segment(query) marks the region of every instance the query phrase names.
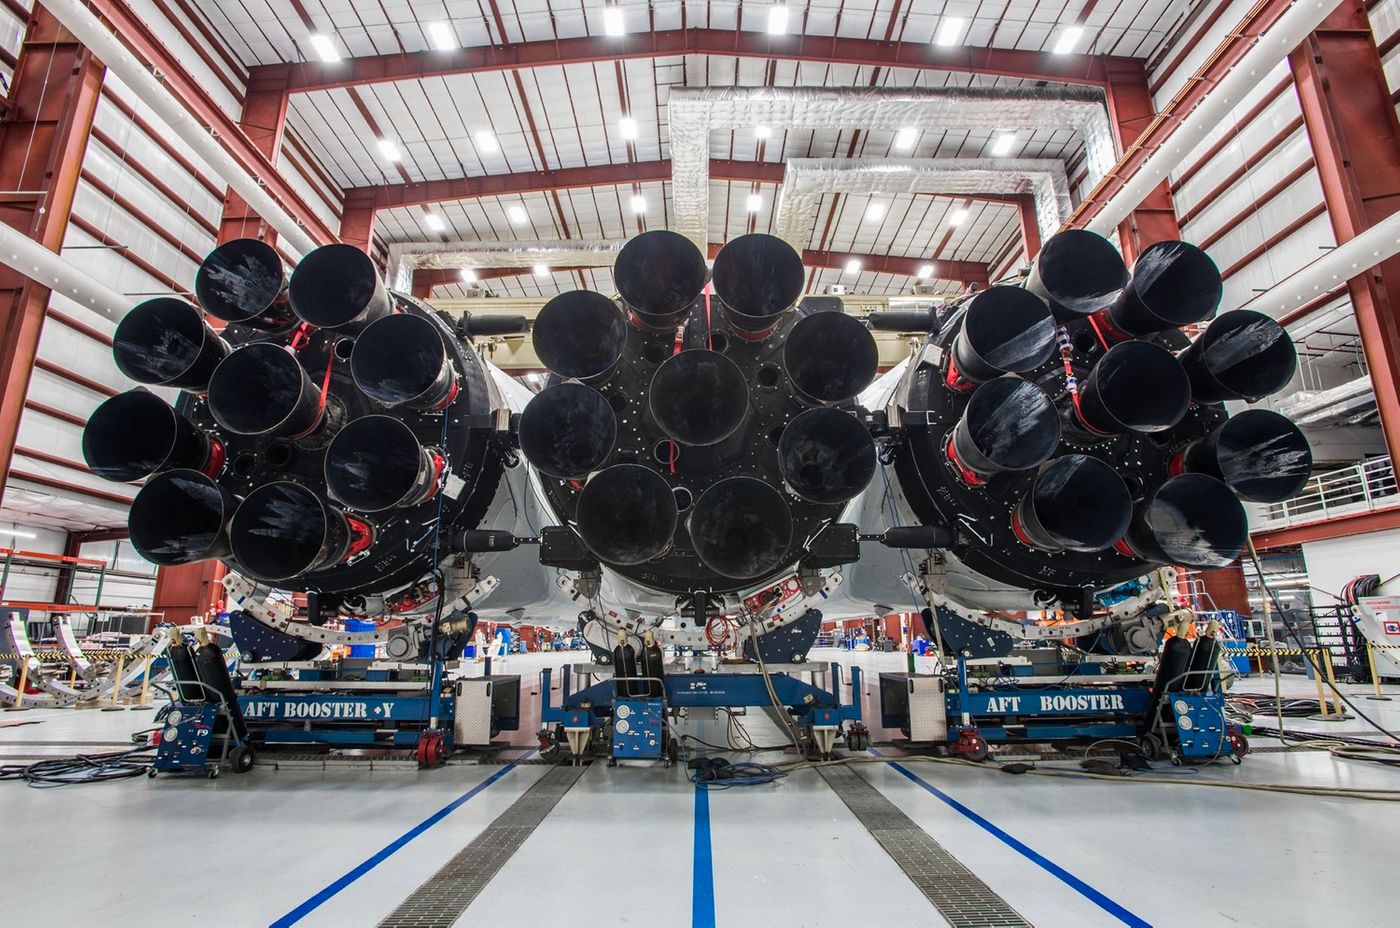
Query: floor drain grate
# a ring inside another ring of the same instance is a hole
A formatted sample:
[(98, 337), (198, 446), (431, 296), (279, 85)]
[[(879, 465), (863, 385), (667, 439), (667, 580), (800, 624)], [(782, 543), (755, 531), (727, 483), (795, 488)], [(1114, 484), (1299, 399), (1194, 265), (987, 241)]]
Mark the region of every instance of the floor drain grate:
[(469, 844), (415, 891), (379, 924), (380, 928), (450, 928), (490, 881), (527, 839), (587, 768), (582, 766), (556, 767), (546, 773)]
[(848, 768), (832, 766), (818, 768), (818, 772), (900, 868), (954, 928), (1004, 928), (1009, 925), (1030, 928), (1031, 924), (979, 878), (858, 773)]

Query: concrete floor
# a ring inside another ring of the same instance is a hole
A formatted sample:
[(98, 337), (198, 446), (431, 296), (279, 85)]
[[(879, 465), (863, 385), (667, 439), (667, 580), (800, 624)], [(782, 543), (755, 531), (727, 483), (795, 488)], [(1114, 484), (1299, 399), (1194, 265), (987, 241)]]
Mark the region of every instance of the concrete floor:
[[(218, 780), (158, 778), (46, 791), (0, 782), (0, 813), (8, 858), (0, 869), (5, 924), (373, 926), (546, 772), (544, 766), (454, 765), (442, 770), (266, 769)], [(1400, 770), (1334, 759), (1322, 751), (1253, 755), (1239, 768), (1224, 762), (1164, 785), (1008, 776), (991, 770), (906, 762), (902, 771), (880, 764), (861, 764), (859, 773), (1035, 925), (1394, 925), (1395, 848), (1400, 841), (1400, 806), (1384, 803), (1190, 787), (1189, 778), (1400, 789)], [(943, 924), (943, 920), (821, 778), (810, 769), (768, 786), (709, 793), (706, 815), (683, 771), (647, 764), (590, 767), (458, 921), (458, 925), (530, 921), (562, 926)], [(0, 728), (0, 764), (23, 755), (105, 749), (71, 742), (116, 741), (149, 724), (150, 713), (39, 710), (0, 715), (0, 724), (33, 720), (42, 724)], [(1388, 687), (1396, 702), (1358, 702), (1393, 730), (1400, 726), (1400, 687)], [(904, 655), (830, 653), (875, 669), (901, 669)], [(533, 679), (542, 658), (530, 655), (494, 668)], [(1290, 727), (1363, 733), (1362, 721), (1327, 724), (1289, 719)], [(754, 714), (748, 727), (759, 742), (778, 740), (777, 731)], [(1271, 691), (1270, 677), (1240, 681), (1239, 690)], [(707, 740), (724, 740), (717, 722), (694, 731)], [(1310, 693), (1307, 681), (1288, 679), (1289, 692)]]

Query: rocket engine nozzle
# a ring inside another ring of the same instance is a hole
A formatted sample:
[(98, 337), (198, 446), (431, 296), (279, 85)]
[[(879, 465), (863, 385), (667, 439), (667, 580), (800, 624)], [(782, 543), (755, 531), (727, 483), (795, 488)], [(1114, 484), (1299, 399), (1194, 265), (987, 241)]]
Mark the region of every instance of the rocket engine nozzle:
[(605, 563), (627, 566), (642, 564), (663, 554), (670, 548), (677, 525), (678, 512), (675, 494), (665, 478), (652, 469), (634, 464), (617, 464), (600, 471), (586, 485), (578, 498), (575, 519), (580, 537), (592, 553)]
[(619, 252), (613, 269), (614, 281), (623, 302), (642, 327), (654, 331), (671, 331), (681, 324), (699, 299), (708, 279), (705, 257), (691, 241), (682, 235), (666, 230), (653, 230), (641, 234), (628, 241)]
[(201, 306), (210, 314), (224, 321), (264, 330), (282, 330), (297, 321), (288, 296), (289, 276), (276, 249), (259, 239), (241, 238), (220, 245), (205, 258), (196, 276), (195, 294)]
[(312, 431), (320, 422), (324, 413), (321, 391), (293, 353), (277, 344), (266, 342), (255, 342), (236, 349), (215, 370), (208, 389), (209, 411), (221, 427), (237, 435), (299, 437)]
[(1245, 546), (1248, 532), (1245, 512), (1237, 497), (1223, 482), (1203, 474), (1186, 474), (1169, 479), (1156, 488), (1138, 504), (1123, 543), (1137, 557), (1157, 563), (1176, 564), (1195, 569), (1209, 569), (1227, 566), (1239, 557)]
[(409, 427), (399, 419), (383, 415), (370, 415), (352, 421), (335, 435), (325, 451), (324, 474), (329, 496), (351, 509), (371, 513), (416, 504), (431, 498), (437, 488), (442, 465), (440, 457), (422, 445)]
[(1021, 500), (1013, 513), (1013, 526), (1019, 538), (1035, 547), (1051, 551), (1067, 550), (1093, 552), (1108, 548), (1125, 534), (1133, 513), (1132, 500), (1124, 481), (1111, 466), (1095, 458), (1080, 454), (1070, 454), (1052, 460), (1037, 474), (1031, 488)]
[(1113, 346), (1097, 362), (1082, 386), (1077, 410), (1080, 421), (1092, 431), (1105, 434), (1117, 434), (1125, 432), (1158, 432), (1173, 428), (1185, 415), (1190, 404), (1191, 387), (1185, 371), (1169, 351), (1153, 343), (1141, 341), (1126, 341)]
[(605, 397), (588, 386), (571, 381), (550, 386), (533, 397), (522, 414), (519, 425), (519, 440), (522, 453), (541, 472), (560, 479), (579, 480), (601, 467), (614, 450), (617, 434), (616, 415)]
[(877, 463), (875, 443), (866, 427), (851, 414), (834, 408), (825, 407), (806, 410), (795, 417), (783, 430), (778, 443), (779, 468), (785, 484), (794, 495), (809, 502), (824, 504), (842, 503), (854, 498), (868, 485), (874, 474)]
[(1213, 316), (1223, 296), (1223, 281), (1215, 262), (1199, 248), (1181, 241), (1160, 241), (1145, 248), (1135, 262), (1131, 279), (1110, 308), (1104, 310), (1113, 328), (1132, 336), (1142, 336), (1199, 322)]
[(234, 514), (229, 530), (232, 556), (244, 572), (259, 580), (271, 583), (285, 581), (341, 563), (349, 556), (353, 540), (350, 522), (342, 511), (324, 502), (308, 488), (288, 480), (263, 484), (247, 496)]
[(854, 317), (838, 312), (816, 312), (799, 319), (788, 332), (783, 347), (783, 366), (800, 398), (815, 404), (839, 403), (855, 397), (873, 381), (878, 365), (878, 348), (870, 330)]
[(366, 326), (353, 347), (349, 368), (358, 387), (372, 399), (385, 407), (424, 410), (441, 409), (456, 396), (457, 378), (439, 329), (429, 318), (405, 313), (384, 316)]
[(1271, 410), (1249, 409), (1232, 416), (1207, 436), (1189, 446), (1182, 454), (1181, 461), (1186, 471), (1208, 475), (1224, 481), (1241, 497), (1250, 501), (1267, 503), (1280, 502), (1296, 495), (1307, 483), (1312, 471), (1312, 452), (1308, 441), (1299, 427), (1287, 418)]
[(93, 473), (105, 479), (122, 482), (140, 480), (159, 472), (179, 468), (203, 471), (209, 463), (213, 446), (211, 438), (159, 397), (143, 389), (135, 389), (105, 400), (91, 415), (83, 432), (82, 447), (84, 459)]
[(198, 308), (183, 300), (170, 297), (161, 297), (145, 301), (131, 309), (118, 325), (113, 336), (114, 359), (121, 372), (130, 379), (142, 384), (176, 387), (195, 392), (206, 390), (216, 368), (230, 352), (227, 344), (208, 326)]
[(783, 565), (792, 540), (792, 513), (782, 493), (760, 480), (745, 476), (734, 476), (717, 481), (696, 499), (688, 519), (689, 532), (697, 557), (709, 568), (722, 576), (737, 579), (756, 579)]
[(621, 361), (627, 340), (626, 318), (612, 300), (594, 291), (576, 290), (563, 293), (549, 300), (541, 309), (531, 328), (532, 343), (536, 353), (546, 368), (564, 378), (592, 382), (606, 379)]
[(1297, 365), (1296, 348), (1286, 330), (1272, 317), (1250, 310), (1235, 310), (1219, 315), (1179, 357), (1189, 377), (1193, 396), (1197, 402), (1209, 403), (1237, 400), (1256, 401), (1280, 390), (1292, 380)]
[(716, 444), (731, 436), (741, 427), (749, 410), (748, 384), (741, 369), (721, 352), (697, 348), (682, 351), (663, 362), (653, 375), (648, 393), (650, 409), (662, 431), (681, 445), (704, 446)]
[(355, 246), (337, 243), (319, 247), (303, 257), (291, 275), (289, 289), (291, 304), (297, 316), (317, 328), (341, 330), (349, 334), (357, 333), (374, 321), (389, 314), (391, 310), (390, 297), (372, 260), (366, 253)]
[(128, 524), (132, 545), (146, 559), (162, 566), (174, 566), (211, 558), (225, 557), (231, 552), (228, 528), (237, 503), (230, 492), (203, 474), (190, 469), (176, 469), (157, 474), (139, 491), (130, 508)]
[(795, 307), (805, 285), (805, 274), (801, 257), (789, 244), (775, 236), (754, 233), (737, 237), (726, 244), (715, 258), (713, 268), (714, 291), (722, 303), (726, 319), (742, 338), (760, 340), (772, 332), (783, 314)]
[(1024, 287), (1046, 301), (1056, 319), (1066, 322), (1098, 312), (1114, 302), (1128, 283), (1129, 275), (1120, 254), (1106, 238), (1088, 230), (1072, 229), (1055, 234), (1045, 241), (1031, 268)]
[(1027, 381), (1008, 375), (983, 383), (973, 392), (965, 410), (953, 433), (950, 449), (955, 464), (983, 478), (999, 473), (1028, 470), (1038, 467), (1053, 455), (1061, 436), (1059, 420), (1052, 400), (1041, 388)]
[(961, 328), (953, 343), (952, 360), (959, 380), (973, 384), (982, 383), (1007, 373), (1026, 373), (1044, 364), (1055, 350), (1056, 328), (1052, 315), (1044, 300), (1028, 290), (1018, 287), (994, 286), (973, 297), (966, 307)]

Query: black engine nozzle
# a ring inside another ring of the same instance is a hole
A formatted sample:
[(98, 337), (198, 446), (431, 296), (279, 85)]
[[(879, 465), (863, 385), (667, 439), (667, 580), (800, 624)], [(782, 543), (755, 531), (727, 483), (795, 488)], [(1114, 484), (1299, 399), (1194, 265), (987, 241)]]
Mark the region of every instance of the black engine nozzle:
[(1038, 467), (1053, 455), (1061, 437), (1059, 420), (1052, 399), (1037, 385), (1008, 374), (982, 384), (973, 392), (961, 419), (954, 430), (949, 449), (957, 467), (983, 478), (999, 473), (1028, 470)]
[(1219, 315), (1179, 357), (1190, 378), (1193, 395), (1197, 402), (1210, 403), (1232, 400), (1256, 401), (1280, 390), (1292, 380), (1297, 365), (1296, 348), (1287, 331), (1272, 317), (1250, 310), (1235, 310)]
[(612, 300), (595, 291), (575, 290), (556, 295), (542, 307), (531, 329), (532, 344), (537, 355), (547, 369), (564, 378), (592, 382), (606, 379), (620, 363), (627, 341), (627, 323), (623, 314)]
[(1215, 262), (1199, 248), (1181, 241), (1160, 241), (1145, 248), (1135, 262), (1131, 279), (1112, 306), (1104, 311), (1112, 327), (1130, 336), (1142, 336), (1199, 322), (1213, 316), (1223, 296), (1223, 281)]
[(296, 321), (288, 296), (289, 276), (275, 248), (259, 239), (241, 238), (220, 245), (206, 257), (196, 276), (195, 294), (201, 306), (210, 314), (224, 321), (270, 331), (285, 329)]
[(1044, 300), (1028, 290), (1019, 287), (993, 286), (973, 297), (965, 309), (961, 328), (953, 343), (952, 356), (954, 372), (950, 372), (950, 380), (972, 384), (982, 383), (1007, 373), (1024, 373), (1035, 369), (1047, 361), (1056, 348), (1056, 327), (1052, 315)]
[(271, 583), (289, 580), (341, 562), (350, 554), (353, 539), (350, 522), (342, 511), (325, 503), (314, 492), (296, 483), (282, 481), (264, 484), (248, 495), (235, 513), (229, 529), (232, 556), (244, 572), (258, 580)]
[(289, 286), (291, 304), (297, 316), (317, 328), (342, 330), (348, 334), (359, 332), (372, 322), (391, 313), (391, 300), (371, 257), (355, 246), (337, 243), (319, 247), (305, 255), (292, 273)]
[(778, 443), (779, 468), (785, 484), (794, 495), (809, 502), (828, 505), (845, 502), (860, 494), (874, 475), (877, 459), (874, 441), (866, 427), (851, 414), (834, 408), (823, 407), (804, 411), (794, 418), (783, 430)]
[(238, 503), (231, 493), (203, 474), (190, 469), (176, 469), (157, 474), (143, 487), (134, 499), (129, 513), (128, 524), (132, 545), (147, 560), (162, 566), (174, 566), (211, 558), (226, 557), (231, 551), (228, 530), (229, 522)]
[(324, 414), (321, 392), (294, 353), (269, 341), (245, 344), (232, 352), (214, 372), (208, 387), (208, 400), (210, 412), (220, 426), (235, 434), (253, 436), (301, 437), (315, 429)]
[(1171, 428), (1184, 418), (1190, 403), (1191, 386), (1183, 367), (1170, 352), (1156, 344), (1140, 341), (1126, 341), (1113, 346), (1098, 361), (1081, 387), (1077, 410), (1080, 421), (1092, 431), (1102, 434), (1116, 434), (1126, 432), (1160, 432)]
[(817, 312), (799, 319), (788, 332), (783, 347), (783, 364), (800, 398), (816, 404), (839, 403), (855, 397), (873, 382), (878, 366), (878, 347), (869, 329), (854, 317), (837, 312)]
[(617, 464), (602, 470), (590, 480), (579, 495), (575, 515), (578, 533), (589, 550), (604, 563), (626, 566), (642, 564), (663, 554), (670, 548), (677, 525), (678, 512), (675, 494), (665, 478), (652, 469), (634, 464)]
[(141, 384), (176, 387), (200, 393), (206, 389), (216, 368), (230, 352), (228, 346), (207, 324), (198, 308), (182, 299), (161, 297), (145, 301), (132, 308), (117, 326), (113, 336), (114, 359), (121, 373)]
[(708, 278), (705, 257), (688, 238), (667, 230), (653, 230), (641, 234), (628, 241), (619, 252), (613, 269), (614, 281), (623, 302), (642, 327), (654, 331), (670, 331), (680, 325), (701, 296)]
[(1030, 489), (1013, 512), (1013, 528), (1021, 541), (1044, 550), (1093, 552), (1111, 547), (1126, 531), (1133, 513), (1132, 499), (1123, 480), (1111, 466), (1095, 458), (1080, 454), (1070, 454), (1052, 460), (1037, 475)]
[(1138, 504), (1124, 541), (1127, 549), (1138, 558), (1162, 564), (1176, 564), (1195, 569), (1210, 569), (1228, 566), (1239, 557), (1246, 544), (1248, 528), (1243, 506), (1229, 487), (1215, 478), (1202, 474), (1184, 474), (1167, 480)]
[(724, 354), (703, 348), (684, 350), (663, 362), (653, 375), (648, 393), (651, 412), (663, 432), (680, 444), (695, 447), (713, 445), (733, 435), (742, 425), (749, 410), (748, 384), (741, 369)]
[(743, 580), (759, 578), (783, 565), (792, 539), (792, 513), (782, 493), (760, 480), (744, 476), (734, 476), (715, 482), (696, 500), (690, 513), (688, 523), (692, 544), (699, 559), (709, 568), (724, 577)]
[(1190, 445), (1179, 457), (1180, 465), (1188, 472), (1205, 474), (1222, 480), (1244, 499), (1264, 503), (1280, 502), (1295, 496), (1306, 484), (1312, 472), (1312, 455), (1309, 442), (1297, 424), (1272, 410), (1250, 409), (1231, 417), (1204, 438)]
[(1072, 229), (1055, 234), (1045, 241), (1032, 266), (1024, 286), (1047, 302), (1056, 319), (1066, 322), (1098, 312), (1114, 302), (1128, 282), (1129, 276), (1121, 255), (1105, 237), (1086, 230)]
[(761, 340), (771, 333), (782, 315), (795, 306), (805, 285), (805, 273), (800, 255), (786, 241), (767, 234), (755, 233), (736, 237), (723, 247), (714, 260), (713, 272), (714, 292), (721, 300), (726, 318), (739, 336), (749, 340)]
[(366, 395), (385, 407), (430, 410), (442, 409), (457, 397), (457, 379), (438, 326), (426, 317), (404, 313), (385, 316), (369, 324), (355, 341), (350, 360), (350, 368), (355, 382)]
[(211, 463), (211, 455), (216, 446), (211, 438), (159, 397), (143, 389), (137, 389), (116, 395), (102, 403), (91, 415), (83, 432), (82, 449), (84, 459), (93, 473), (105, 479), (122, 482), (139, 480), (161, 471), (182, 468), (203, 472)]
[(590, 387), (575, 382), (564, 382), (549, 387), (534, 396), (523, 411), (519, 425), (519, 440), (522, 453), (541, 472), (560, 479), (577, 480), (600, 468), (613, 451), (617, 435), (616, 415), (605, 397)]
[(423, 447), (409, 427), (399, 419), (382, 415), (370, 415), (354, 420), (336, 434), (326, 449), (324, 475), (329, 496), (352, 509), (369, 513), (418, 504), (431, 498), (436, 490), (443, 462), (437, 453)]

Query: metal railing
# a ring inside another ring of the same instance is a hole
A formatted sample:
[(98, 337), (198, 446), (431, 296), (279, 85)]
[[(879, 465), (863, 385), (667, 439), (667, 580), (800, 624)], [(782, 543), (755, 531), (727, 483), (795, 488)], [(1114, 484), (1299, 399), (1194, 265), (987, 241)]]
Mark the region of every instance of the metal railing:
[(1353, 466), (1315, 475), (1297, 496), (1282, 503), (1254, 507), (1251, 520), (1252, 531), (1269, 530), (1317, 522), (1341, 516), (1400, 506), (1400, 494), (1392, 464), (1388, 457), (1379, 457)]

